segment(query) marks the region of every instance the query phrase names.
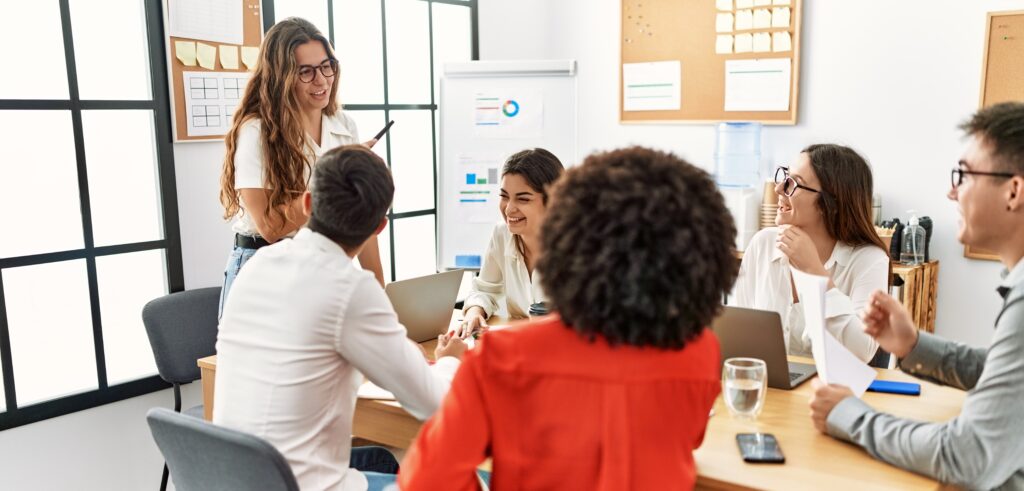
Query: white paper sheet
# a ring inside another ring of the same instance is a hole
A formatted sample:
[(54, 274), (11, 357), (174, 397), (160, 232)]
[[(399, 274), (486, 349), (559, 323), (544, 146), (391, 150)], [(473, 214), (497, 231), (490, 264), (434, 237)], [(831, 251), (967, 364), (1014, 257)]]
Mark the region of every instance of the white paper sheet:
[(395, 396), (390, 392), (376, 385), (369, 381), (367, 381), (359, 386), (357, 393), (358, 398), (380, 400), (396, 400)]
[(772, 27), (777, 28), (790, 28), (790, 10), (788, 7), (772, 8)]
[(753, 11), (753, 27), (756, 29), (765, 29), (770, 28), (772, 19), (771, 11), (767, 9), (758, 9)]
[(772, 39), (770, 34), (766, 32), (759, 32), (753, 34), (753, 52), (767, 52), (771, 51), (771, 43)]
[(736, 0), (736, 8), (737, 10), (746, 8), (750, 8), (753, 7), (753, 0)]
[(728, 34), (723, 35), (719, 34), (716, 39), (716, 54), (728, 54), (732, 53), (733, 43), (733, 36)]
[(811, 275), (792, 269), (794, 284), (803, 307), (805, 327), (812, 341), (812, 348), (818, 374), (822, 381), (828, 384), (837, 384), (849, 387), (856, 396), (860, 397), (875, 378), (877, 373), (837, 341), (825, 327), (825, 300), (828, 282), (827, 277)]
[(733, 3), (732, 0), (716, 0), (716, 6), (717, 10), (727, 11), (731, 11)]
[(224, 72), (204, 71), (202, 72), (183, 72), (186, 118), (188, 136), (209, 136), (226, 134), (231, 126), (232, 118), (250, 76), (248, 72)]
[(475, 94), (474, 115), (474, 127), (475, 135), (482, 138), (514, 139), (519, 138), (536, 138), (542, 136), (543, 128), (543, 94), (535, 90), (513, 90), (509, 89)]
[(773, 0), (773, 4), (776, 5), (789, 5), (791, 4), (791, 0)]
[(792, 50), (792, 41), (789, 32), (774, 32), (772, 35), (772, 44), (774, 52), (784, 52)]
[(736, 12), (735, 21), (735, 30), (749, 30), (753, 28), (753, 10), (741, 10)]
[(631, 63), (623, 64), (623, 105), (624, 111), (662, 110), (678, 110), (681, 106), (681, 61), (676, 60), (671, 61), (640, 63)]
[[(779, 59), (726, 60), (725, 103), (725, 111), (788, 111), (790, 102), (790, 89), (791, 61), (788, 57)], [(739, 36), (737, 36), (737, 47), (739, 44)]]
[(170, 36), (239, 45), (243, 43), (243, 0), (176, 0), (168, 3), (170, 29)]
[(721, 12), (716, 15), (716, 32), (723, 33), (733, 32), (733, 13), (723, 13)]
[(772, 0), (754, 0), (754, 5), (757, 6), (766, 6), (771, 4)]
[(495, 223), (501, 219), (498, 209), (499, 199), (501, 158), (488, 155), (468, 154), (460, 154), (456, 157), (459, 164), (452, 187), (457, 193), (456, 212), (458, 220), (468, 223)]
[(734, 46), (734, 51), (737, 53), (747, 53), (753, 51), (753, 35), (750, 33), (744, 33), (735, 35)]

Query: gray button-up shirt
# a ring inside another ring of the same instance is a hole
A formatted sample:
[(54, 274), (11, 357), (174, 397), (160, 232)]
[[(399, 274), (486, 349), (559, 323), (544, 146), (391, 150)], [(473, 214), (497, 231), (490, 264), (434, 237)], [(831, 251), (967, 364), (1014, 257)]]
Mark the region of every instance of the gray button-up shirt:
[(840, 402), (827, 417), (827, 430), (830, 435), (860, 445), (874, 457), (892, 464), (944, 482), (974, 489), (1009, 489), (1024, 490), (1024, 259), (1009, 272), (1005, 272), (998, 291), (1005, 301), (996, 321), (994, 340), (988, 349), (968, 347), (922, 332), (915, 348), (900, 363), (900, 369), (920, 378), (969, 391), (960, 415), (946, 423), (924, 423), (877, 412), (858, 398), (849, 397)]

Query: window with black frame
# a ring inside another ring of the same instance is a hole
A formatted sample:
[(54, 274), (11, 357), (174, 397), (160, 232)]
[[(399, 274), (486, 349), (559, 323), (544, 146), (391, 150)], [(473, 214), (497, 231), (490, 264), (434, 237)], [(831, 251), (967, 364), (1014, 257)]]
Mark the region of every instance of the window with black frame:
[(264, 27), (273, 25), (274, 20), (295, 16), (308, 19), (330, 38), (340, 62), (340, 98), (345, 110), (356, 121), (361, 140), (368, 140), (390, 120), (396, 121), (387, 135), (373, 149), (391, 166), (396, 186), (396, 194), (388, 225), (379, 238), (385, 277), (391, 281), (436, 273), (436, 184), (439, 82), (444, 62), (477, 60), (477, 0), (263, 0)]
[(166, 62), (161, 32), (160, 3), (141, 0), (116, 0), (99, 4), (85, 0), (18, 2), (16, 11), (0, 12), (0, 66), (6, 67), (0, 83), (0, 277), (0, 431), (166, 388), (158, 376), (140, 313), (145, 302), (183, 288), (183, 280), (166, 87)]

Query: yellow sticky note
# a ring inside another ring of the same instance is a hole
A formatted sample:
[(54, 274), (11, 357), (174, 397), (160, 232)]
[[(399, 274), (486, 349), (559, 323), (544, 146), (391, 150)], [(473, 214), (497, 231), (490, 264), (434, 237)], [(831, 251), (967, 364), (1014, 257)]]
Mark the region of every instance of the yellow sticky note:
[(788, 28), (790, 25), (790, 9), (787, 7), (782, 7), (772, 9), (772, 27), (781, 28)]
[(753, 11), (748, 9), (749, 10), (741, 10), (736, 12), (735, 19), (735, 30), (749, 30), (753, 28)]
[(208, 45), (204, 43), (197, 43), (197, 59), (200, 66), (209, 70), (214, 70), (216, 61), (217, 49), (215, 46)]
[(241, 49), (241, 57), (242, 61), (250, 71), (254, 69), (256, 65), (258, 57), (259, 49), (258, 47), (243, 46)]
[(756, 29), (761, 29), (770, 28), (772, 20), (771, 10), (766, 9), (758, 9), (753, 11), (753, 27)]
[(725, 35), (717, 35), (716, 42), (716, 54), (728, 54), (732, 53), (733, 43), (733, 36), (727, 34)]
[(224, 69), (238, 69), (239, 65), (238, 50), (237, 46), (223, 45), (219, 45), (220, 60), (221, 64)]
[(753, 37), (753, 52), (766, 52), (771, 51), (771, 35), (768, 33), (755, 33)]
[(718, 13), (716, 17), (716, 32), (732, 32), (733, 28), (733, 17), (732, 13)]
[(772, 35), (773, 52), (784, 52), (792, 50), (792, 42), (790, 34), (787, 32), (774, 32)]
[(175, 41), (175, 52), (176, 58), (180, 60), (185, 66), (196, 66), (196, 43), (189, 41)]
[(745, 33), (741, 34), (736, 34), (735, 39), (734, 51), (737, 53), (747, 53), (753, 51), (753, 37), (751, 33)]

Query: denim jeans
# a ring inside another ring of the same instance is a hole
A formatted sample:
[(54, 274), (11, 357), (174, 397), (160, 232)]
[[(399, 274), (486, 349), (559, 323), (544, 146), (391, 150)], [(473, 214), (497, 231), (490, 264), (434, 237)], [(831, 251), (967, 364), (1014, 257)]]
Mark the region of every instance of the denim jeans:
[(362, 472), (368, 481), (368, 491), (382, 491), (390, 485), (394, 484), (399, 467), (398, 461), (387, 449), (376, 446), (364, 446), (351, 448), (350, 467)]
[(234, 281), (243, 265), (254, 255), (257, 249), (251, 249), (234, 246), (226, 265), (224, 275), (224, 281), (219, 302), (218, 319), (222, 316), (223, 310), (227, 296)]

